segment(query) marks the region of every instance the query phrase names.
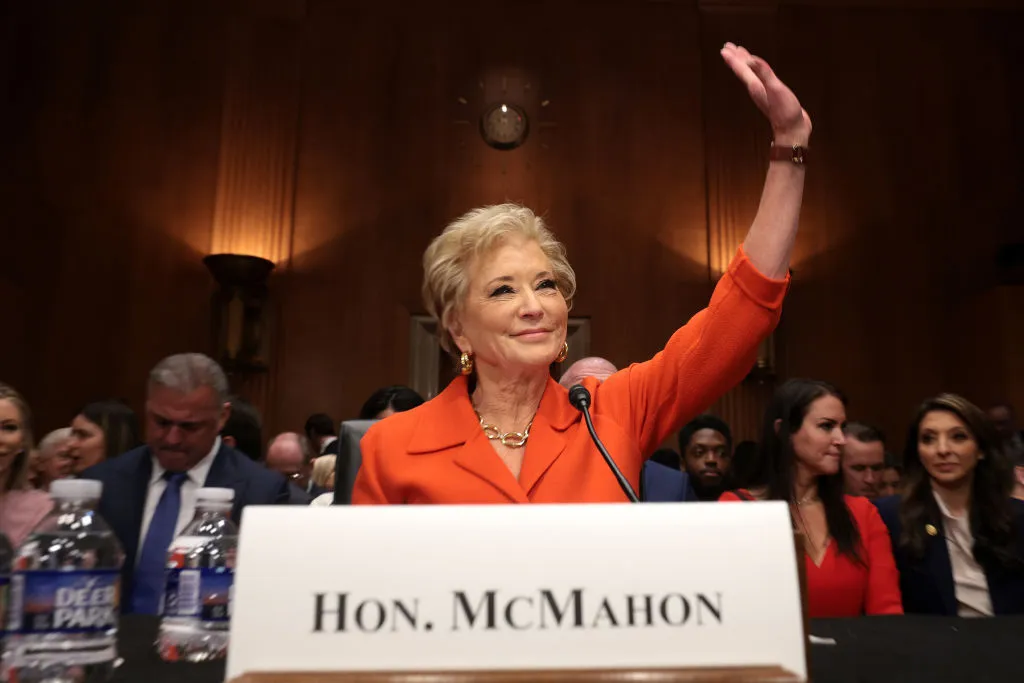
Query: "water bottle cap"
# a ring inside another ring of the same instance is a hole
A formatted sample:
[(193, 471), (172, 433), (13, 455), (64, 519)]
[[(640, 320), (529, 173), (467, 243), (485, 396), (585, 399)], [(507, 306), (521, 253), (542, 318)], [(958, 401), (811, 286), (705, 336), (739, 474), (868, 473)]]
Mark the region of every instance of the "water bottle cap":
[(100, 481), (85, 479), (60, 479), (52, 482), (49, 489), (50, 497), (56, 499), (100, 499), (104, 485)]
[(233, 501), (235, 493), (233, 489), (229, 488), (204, 487), (197, 490), (196, 497), (197, 501), (229, 503)]

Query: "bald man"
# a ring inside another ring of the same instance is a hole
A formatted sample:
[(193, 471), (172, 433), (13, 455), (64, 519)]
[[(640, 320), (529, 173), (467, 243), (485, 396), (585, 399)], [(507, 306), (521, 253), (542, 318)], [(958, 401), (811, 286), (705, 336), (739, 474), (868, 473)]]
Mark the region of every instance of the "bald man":
[[(266, 467), (281, 474), (306, 495), (305, 504), (326, 491), (312, 483), (311, 478), (314, 453), (310, 440), (304, 435), (292, 432), (285, 432), (274, 437), (268, 445), (265, 462)], [(293, 503), (300, 504), (297, 497), (293, 495)]]
[[(677, 502), (698, 500), (692, 488), (689, 477), (685, 472), (648, 460), (644, 465), (641, 475), (642, 483), (642, 501), (647, 502)], [(599, 357), (587, 357), (573, 363), (563, 374), (558, 382), (567, 389), (580, 382), (586, 377), (593, 377), (602, 382), (619, 370), (609, 360)]]
[(598, 357), (587, 357), (573, 363), (563, 374), (559, 383), (567, 389), (578, 383), (585, 377), (594, 377), (602, 382), (617, 371), (616, 366), (606, 359)]

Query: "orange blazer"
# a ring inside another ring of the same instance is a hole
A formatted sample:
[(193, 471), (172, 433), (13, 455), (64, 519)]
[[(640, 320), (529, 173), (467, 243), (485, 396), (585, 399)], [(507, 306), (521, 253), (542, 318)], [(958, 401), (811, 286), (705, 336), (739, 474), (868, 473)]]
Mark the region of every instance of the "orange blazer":
[[(372, 426), (361, 442), (362, 464), (354, 485), (352, 504), (421, 504), (623, 502), (626, 498), (591, 440), (580, 413), (569, 404), (567, 390), (552, 379), (545, 390), (531, 428), (518, 481), (492, 448), (474, 413), (465, 377), (458, 377), (437, 397), (412, 410), (393, 415)], [(589, 377), (582, 382), (592, 394), (591, 410), (596, 430), (616, 463), (636, 490), (644, 459), (668, 437), (744, 378), (752, 367), (758, 345), (776, 326), (788, 281), (768, 279), (755, 269), (741, 249), (716, 287), (708, 306), (673, 334), (665, 348), (648, 361), (631, 365), (601, 382)]]

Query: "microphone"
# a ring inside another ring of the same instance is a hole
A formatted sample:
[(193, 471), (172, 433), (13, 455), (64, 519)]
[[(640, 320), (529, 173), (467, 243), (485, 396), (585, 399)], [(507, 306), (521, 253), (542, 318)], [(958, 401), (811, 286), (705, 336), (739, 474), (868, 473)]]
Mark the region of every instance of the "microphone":
[(639, 498), (608, 452), (595, 430), (589, 410), (591, 402), (591, 394), (585, 387), (579, 384), (575, 384), (569, 390), (569, 400), (572, 406), (581, 412), (583, 416), (590, 435), (597, 448), (625, 494), (631, 502), (639, 502)]

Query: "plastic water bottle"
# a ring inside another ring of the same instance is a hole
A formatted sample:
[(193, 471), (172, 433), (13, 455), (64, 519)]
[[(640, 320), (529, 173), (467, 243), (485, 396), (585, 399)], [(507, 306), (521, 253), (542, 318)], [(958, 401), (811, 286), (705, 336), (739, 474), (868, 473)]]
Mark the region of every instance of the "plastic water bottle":
[(117, 629), (120, 613), (120, 574), (125, 554), (108, 524), (94, 511), (103, 489), (99, 481), (67, 479), (53, 482), (49, 491), (55, 507), (29, 536), (15, 554), (10, 587), (10, 616), (6, 648), (6, 655), (11, 683), (96, 683), (109, 680), (115, 666)]
[(202, 488), (197, 491), (195, 516), (169, 548), (166, 582), (161, 611), (162, 617), (157, 645), (158, 652), (164, 660), (197, 662), (224, 658), (227, 653), (238, 529), (229, 517), (235, 492), (227, 488)]
[[(7, 607), (9, 603), (9, 592), (10, 574), (13, 561), (14, 549), (6, 535), (0, 531), (0, 655), (3, 651), (8, 617)], [(7, 681), (7, 668), (4, 660), (0, 658), (0, 681)]]

